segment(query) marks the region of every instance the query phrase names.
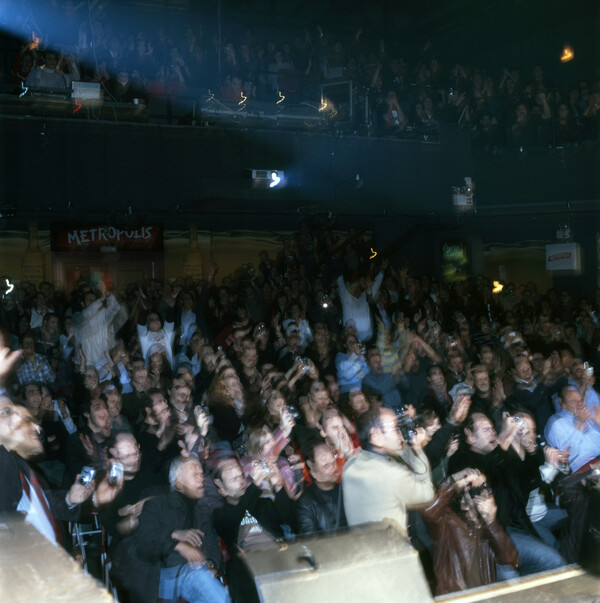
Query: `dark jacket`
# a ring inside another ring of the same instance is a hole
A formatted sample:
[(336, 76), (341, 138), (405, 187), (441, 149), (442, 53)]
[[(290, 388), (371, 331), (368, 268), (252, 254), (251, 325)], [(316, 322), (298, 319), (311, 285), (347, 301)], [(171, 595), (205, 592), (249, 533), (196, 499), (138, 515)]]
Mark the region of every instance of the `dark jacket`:
[(254, 579), (243, 562), (241, 552), (238, 546), (241, 524), (250, 515), (260, 526), (263, 530), (272, 536), (274, 540), (283, 539), (284, 535), (281, 524), (288, 523), (291, 507), (291, 503), (283, 487), (277, 493), (274, 500), (267, 498), (261, 498), (261, 491), (253, 482), (248, 488), (236, 505), (226, 502), (219, 508), (215, 510), (213, 515), (214, 525), (226, 546), (229, 557), (226, 566), (226, 576), (231, 598), (234, 603), (258, 603), (260, 600), (254, 586)]
[(313, 483), (302, 495), (296, 503), (296, 517), (298, 532), (302, 535), (329, 531), (348, 526), (347, 525), (340, 485), (336, 485), (330, 496), (324, 492)]
[(283, 487), (277, 493), (274, 500), (267, 498), (261, 498), (261, 491), (255, 484), (250, 484), (246, 491), (237, 504), (233, 505), (227, 502), (214, 511), (213, 518), (215, 527), (227, 547), (230, 556), (236, 556), (238, 552), (237, 545), (240, 527), (246, 512), (255, 517), (259, 524), (276, 539), (282, 539), (284, 535), (281, 525), (288, 522), (291, 510), (291, 503)]
[(533, 535), (538, 536), (527, 514), (526, 509), (529, 493), (533, 488), (539, 486), (539, 467), (543, 462), (543, 452), (539, 450), (532, 454), (527, 453), (523, 462), (511, 447), (507, 452), (498, 447), (488, 454), (479, 454), (462, 445), (449, 461), (448, 473), (452, 474), (464, 468), (472, 468), (480, 470), (486, 477), (488, 483), (493, 491), (498, 509), (498, 521), (505, 529), (512, 528), (527, 530)]
[(175, 490), (165, 495), (148, 500), (144, 505), (138, 528), (128, 542), (132, 565), (129, 571), (124, 567), (120, 573), (123, 585), (130, 593), (132, 601), (157, 601), (161, 568), (187, 563), (174, 549), (177, 543), (171, 536), (173, 531), (194, 528), (200, 529), (203, 533), (203, 550), (205, 557), (219, 567), (221, 558), (217, 536), (214, 530), (210, 516), (204, 512), (199, 504)]
[[(510, 564), (517, 569), (519, 562), (519, 556), (515, 546), (497, 521), (476, 528), (455, 512), (450, 506), (457, 494), (453, 483), (448, 483), (440, 489), (434, 502), (421, 512), (433, 538), (433, 550), (435, 573), (437, 582), (436, 595), (438, 595), (492, 583), (496, 581), (496, 564)], [(474, 575), (478, 576), (479, 583), (473, 583)]]
[[(21, 473), (26, 476), (33, 471), (27, 462), (14, 453), (0, 445), (0, 486), (0, 513), (11, 513), (16, 512), (19, 503), (23, 495), (23, 491), (21, 483)], [(69, 508), (66, 503), (66, 490), (51, 490), (38, 475), (38, 479), (48, 503), (49, 508), (55, 520), (78, 521), (80, 516), (81, 508), (78, 504), (73, 508)]]
[(509, 409), (512, 401), (518, 406), (524, 407), (530, 411), (535, 419), (538, 433), (543, 433), (548, 419), (554, 414), (555, 410), (550, 396), (551, 386), (547, 387), (541, 384), (537, 384), (534, 389), (528, 389), (522, 384), (516, 383), (513, 394), (510, 399), (505, 402)]

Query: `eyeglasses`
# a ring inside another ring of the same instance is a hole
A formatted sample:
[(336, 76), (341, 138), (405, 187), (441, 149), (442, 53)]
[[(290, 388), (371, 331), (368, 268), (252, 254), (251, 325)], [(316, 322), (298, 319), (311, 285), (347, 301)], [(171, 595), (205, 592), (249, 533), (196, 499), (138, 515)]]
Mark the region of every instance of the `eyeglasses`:
[(134, 452), (124, 455), (119, 455), (119, 459), (123, 461), (126, 461), (134, 459), (141, 457), (141, 452), (139, 449)]

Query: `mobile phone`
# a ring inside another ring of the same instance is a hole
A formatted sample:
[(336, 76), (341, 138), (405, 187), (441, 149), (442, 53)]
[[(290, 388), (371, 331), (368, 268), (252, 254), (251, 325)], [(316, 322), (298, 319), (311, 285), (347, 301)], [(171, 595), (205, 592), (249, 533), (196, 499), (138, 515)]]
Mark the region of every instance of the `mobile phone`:
[(108, 479), (109, 485), (114, 486), (120, 484), (123, 478), (123, 465), (118, 462), (114, 462), (111, 466)]
[(80, 476), (78, 480), (81, 485), (86, 486), (90, 484), (93, 480), (97, 470), (92, 467), (88, 466), (84, 466), (80, 473)]

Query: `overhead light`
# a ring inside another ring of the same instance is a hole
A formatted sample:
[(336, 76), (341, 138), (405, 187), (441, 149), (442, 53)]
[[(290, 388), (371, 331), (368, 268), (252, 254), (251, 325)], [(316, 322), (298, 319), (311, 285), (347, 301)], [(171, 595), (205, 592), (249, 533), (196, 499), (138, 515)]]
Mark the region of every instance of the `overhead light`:
[(560, 62), (565, 63), (571, 61), (574, 57), (574, 52), (573, 50), (570, 46), (566, 45), (563, 48), (563, 52), (560, 58)]
[(281, 188), (286, 183), (285, 172), (282, 170), (268, 169), (270, 170), (258, 169), (251, 170), (251, 178), (254, 187), (263, 188), (273, 188), (277, 187)]
[(273, 171), (272, 173), (271, 171), (271, 182), (269, 185), (270, 188), (273, 188), (279, 185), (281, 181), (281, 177), (279, 176), (277, 171)]

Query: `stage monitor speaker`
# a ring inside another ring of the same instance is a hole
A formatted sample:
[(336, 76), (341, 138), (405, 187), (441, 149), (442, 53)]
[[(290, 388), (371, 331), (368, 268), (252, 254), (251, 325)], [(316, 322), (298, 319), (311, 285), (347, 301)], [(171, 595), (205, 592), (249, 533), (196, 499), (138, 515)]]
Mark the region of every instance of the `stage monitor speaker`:
[(80, 566), (59, 546), (54, 546), (31, 525), (25, 522), (21, 514), (0, 514), (0, 601), (7, 603), (59, 602), (66, 603), (114, 603), (114, 599), (102, 585), (90, 576), (85, 574)]
[(383, 522), (357, 526), (336, 534), (295, 540), (280, 550), (253, 552), (244, 553), (242, 557), (254, 578), (260, 600), (264, 603), (301, 603), (340, 602), (346, 603), (372, 601), (379, 603), (403, 601), (403, 603), (432, 601), (432, 597), (417, 553), (392, 522)]

